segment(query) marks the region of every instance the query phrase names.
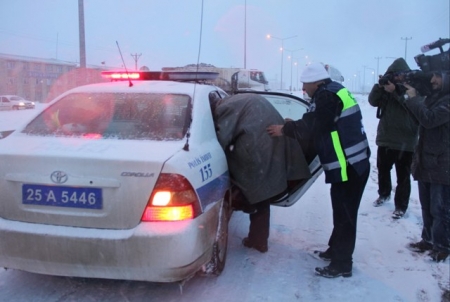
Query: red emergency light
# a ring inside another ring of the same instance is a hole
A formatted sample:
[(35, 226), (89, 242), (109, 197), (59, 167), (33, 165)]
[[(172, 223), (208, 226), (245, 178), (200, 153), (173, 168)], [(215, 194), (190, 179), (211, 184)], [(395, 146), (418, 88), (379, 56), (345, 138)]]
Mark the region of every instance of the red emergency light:
[(101, 75), (105, 78), (111, 79), (112, 81), (135, 80), (159, 80), (174, 81), (197, 82), (214, 81), (218, 76), (218, 72), (191, 72), (179, 71), (169, 72), (159, 71), (155, 72), (147, 71), (135, 71), (131, 72), (119, 71), (102, 71)]
[(122, 80), (133, 79), (135, 80), (140, 79), (140, 73), (138, 72), (112, 72), (104, 71), (103, 73), (102, 71), (102, 76), (106, 78), (110, 78), (112, 80)]

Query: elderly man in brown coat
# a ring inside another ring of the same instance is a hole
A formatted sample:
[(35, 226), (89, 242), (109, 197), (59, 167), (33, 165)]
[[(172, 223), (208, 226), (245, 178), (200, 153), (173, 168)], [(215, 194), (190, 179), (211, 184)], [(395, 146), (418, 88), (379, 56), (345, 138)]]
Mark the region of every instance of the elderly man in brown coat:
[(255, 249), (263, 253), (268, 251), (268, 245), (270, 218), (270, 203), (286, 193), (288, 186), (288, 181), (306, 179), (311, 176), (308, 166), (299, 143), (295, 140), (284, 136), (278, 137), (271, 137), (266, 130), (269, 125), (276, 124), (283, 124), (284, 120), (275, 108), (261, 95), (245, 93), (232, 96), (222, 99), (211, 100), (212, 107), (218, 140), (225, 152), (232, 181), (240, 190), (247, 204), (251, 205), (250, 216), (250, 224), (248, 236), (242, 242), (244, 246)]

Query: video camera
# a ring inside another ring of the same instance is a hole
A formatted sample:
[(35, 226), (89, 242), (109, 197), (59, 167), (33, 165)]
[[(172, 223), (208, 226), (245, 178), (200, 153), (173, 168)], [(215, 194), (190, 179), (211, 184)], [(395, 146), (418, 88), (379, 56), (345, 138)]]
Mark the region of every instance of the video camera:
[(414, 57), (415, 60), (421, 70), (426, 73), (428, 72), (441, 71), (450, 71), (450, 48), (446, 51), (443, 50), (443, 46), (448, 43), (450, 43), (450, 39), (441, 39), (421, 47), (422, 53), (424, 53), (436, 48), (440, 48), (440, 53), (435, 55), (429, 56), (424, 55), (424, 54), (420, 54)]
[(403, 85), (404, 83), (408, 84), (416, 89), (420, 95), (424, 96), (431, 95), (432, 89), (430, 82), (434, 72), (446, 72), (450, 71), (450, 49), (443, 51), (443, 46), (448, 43), (450, 43), (450, 39), (441, 39), (421, 47), (422, 54), (438, 47), (440, 49), (440, 53), (435, 55), (428, 55), (420, 54), (415, 56), (414, 59), (421, 70), (415, 70), (402, 72), (390, 73), (386, 74), (379, 79), (379, 85), (386, 85), (390, 82), (396, 85), (396, 90), (399, 94), (403, 94), (407, 90)]
[(399, 95), (403, 95), (407, 89), (403, 84), (407, 84), (415, 88), (421, 96), (431, 95), (432, 91), (431, 83), (430, 83), (433, 73), (429, 72), (426, 73), (420, 70), (413, 70), (409, 71), (392, 73), (389, 73), (379, 78), (379, 85), (386, 85), (390, 82), (396, 85), (396, 91)]

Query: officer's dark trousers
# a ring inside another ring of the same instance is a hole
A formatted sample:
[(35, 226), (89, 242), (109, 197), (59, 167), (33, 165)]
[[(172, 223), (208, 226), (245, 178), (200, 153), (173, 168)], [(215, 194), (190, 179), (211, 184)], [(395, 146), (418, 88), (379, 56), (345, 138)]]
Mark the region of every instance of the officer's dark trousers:
[(411, 189), (411, 180), (410, 182), (411, 167), (413, 152), (395, 150), (380, 146), (377, 150), (378, 185), (379, 189), (378, 192), (380, 197), (386, 197), (390, 196), (392, 188), (391, 173), (393, 165), (395, 165), (397, 183), (394, 200), (396, 209), (406, 211), (408, 207)]
[(355, 247), (357, 227), (357, 216), (363, 192), (368, 179), (370, 168), (368, 163), (366, 172), (362, 175), (358, 175), (352, 166), (348, 166), (348, 181), (331, 184), (331, 197), (333, 213), (333, 230), (329, 241), (329, 245), (331, 249), (331, 261), (330, 266), (334, 267), (340, 270), (348, 271), (352, 271), (352, 255)]

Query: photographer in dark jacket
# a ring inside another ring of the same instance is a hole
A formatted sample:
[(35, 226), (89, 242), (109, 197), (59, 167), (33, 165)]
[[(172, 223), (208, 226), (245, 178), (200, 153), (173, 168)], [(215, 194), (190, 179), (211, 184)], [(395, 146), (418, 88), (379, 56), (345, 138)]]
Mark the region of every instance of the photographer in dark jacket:
[(409, 113), (403, 103), (404, 99), (403, 95), (404, 89), (399, 83), (402, 79), (402, 73), (410, 70), (406, 62), (403, 58), (398, 58), (390, 65), (385, 74), (380, 80), (380, 83), (374, 85), (369, 95), (368, 100), (371, 105), (378, 108), (377, 115), (379, 122), (377, 130), (376, 143), (378, 147), (377, 152), (378, 184), (378, 191), (379, 197), (375, 200), (373, 205), (377, 207), (389, 200), (392, 189), (391, 172), (393, 166), (395, 165), (397, 184), (394, 197), (395, 207), (392, 217), (396, 219), (403, 217), (408, 208), (411, 189), (411, 182), (410, 177), (413, 152), (417, 142), (418, 134), (418, 127), (417, 123)]
[(421, 241), (408, 245), (412, 250), (421, 253), (429, 251), (431, 259), (437, 262), (445, 261), (450, 253), (450, 128), (450, 110), (449, 71), (445, 72), (435, 72), (431, 80), (433, 94), (428, 97), (418, 96), (415, 88), (405, 84), (407, 88), (405, 104), (419, 122), (419, 138), (412, 165), (412, 176), (418, 181), (419, 197), (422, 209), (423, 228)]

